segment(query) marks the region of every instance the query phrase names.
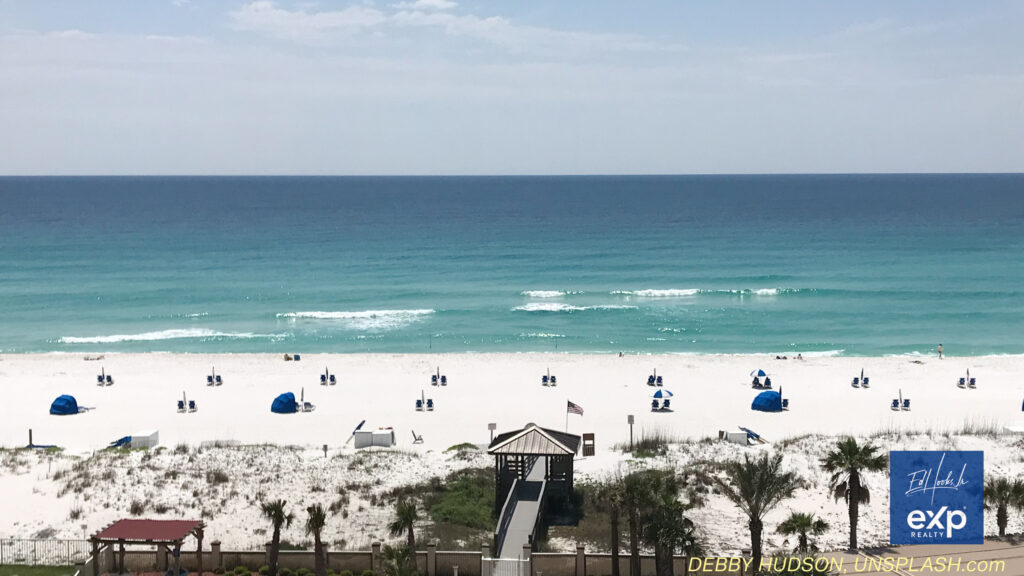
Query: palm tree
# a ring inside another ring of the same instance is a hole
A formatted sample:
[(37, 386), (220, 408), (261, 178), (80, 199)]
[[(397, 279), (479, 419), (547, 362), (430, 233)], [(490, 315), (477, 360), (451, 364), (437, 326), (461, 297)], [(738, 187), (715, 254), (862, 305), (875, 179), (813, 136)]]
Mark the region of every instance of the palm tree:
[(861, 472), (871, 471), (873, 472), (886, 470), (888, 465), (888, 455), (878, 453), (879, 448), (869, 443), (863, 446), (858, 445), (854, 438), (850, 437), (837, 442), (836, 449), (830, 452), (822, 461), (822, 466), (825, 471), (832, 473), (830, 484), (835, 500), (845, 498), (849, 508), (850, 532), (850, 550), (857, 550), (857, 526), (859, 511), (859, 504), (864, 501), (865, 505), (870, 502), (870, 492), (861, 482)]
[(398, 500), (396, 507), (396, 520), (388, 525), (388, 529), (392, 537), (400, 537), (404, 533), (407, 537), (407, 547), (409, 551), (409, 563), (415, 563), (415, 545), (414, 524), (418, 520), (418, 516), (415, 501), (403, 498)]
[(726, 464), (725, 468), (729, 481), (716, 477), (712, 478), (721, 492), (746, 514), (751, 535), (751, 541), (753, 573), (760, 571), (762, 551), (763, 517), (780, 503), (793, 495), (794, 491), (803, 484), (795, 473), (781, 471), (782, 454), (770, 456), (766, 453), (755, 459), (745, 454), (743, 462), (734, 461)]
[(1000, 537), (1005, 536), (1005, 529), (1008, 522), (1008, 507), (1024, 508), (1024, 482), (1018, 479), (1012, 482), (1004, 477), (987, 480), (984, 487), (984, 497), (986, 509), (996, 508), (996, 519)]
[(621, 532), (620, 523), (620, 515), (625, 503), (625, 490), (621, 477), (615, 477), (600, 485), (596, 493), (597, 504), (607, 510), (610, 517), (610, 544), (612, 559), (611, 576), (620, 576), (620, 569), (619, 565)]
[(699, 546), (692, 522), (684, 516), (686, 509), (685, 505), (678, 501), (675, 494), (667, 491), (662, 494), (664, 499), (645, 519), (645, 527), (643, 534), (645, 543), (654, 547), (656, 575), (661, 576), (674, 576), (673, 556), (676, 549), (682, 548), (684, 544), (689, 547), (688, 556)]
[[(628, 474), (623, 481), (623, 500), (627, 513), (627, 518), (630, 540), (630, 576), (640, 576), (640, 559), (639, 546), (641, 541), (644, 516), (661, 500), (657, 495), (664, 489), (663, 485), (668, 481), (669, 473), (657, 470), (644, 470)], [(675, 478), (671, 478), (674, 495), (675, 493)]]
[(416, 576), (415, 559), (414, 553), (405, 545), (394, 546), (386, 545), (382, 549), (384, 562), (382, 564), (384, 576)]
[(808, 535), (817, 536), (828, 530), (829, 526), (824, 520), (815, 517), (813, 513), (804, 513), (792, 512), (790, 516), (778, 526), (778, 532), (788, 535), (799, 535), (799, 543), (795, 550), (805, 555), (812, 548), (816, 550), (815, 546), (809, 544)]
[(285, 512), (286, 502), (279, 499), (271, 502), (264, 502), (261, 506), (262, 513), (264, 517), (271, 521), (273, 528), (269, 564), (269, 576), (277, 576), (278, 560), (280, 545), (280, 535), (282, 527), (289, 528), (294, 518), (293, 514)]
[(314, 541), (315, 566), (314, 571), (316, 576), (326, 576), (326, 557), (321, 536), (326, 523), (327, 514), (322, 505), (318, 503), (307, 508), (308, 517), (305, 525), (306, 535), (313, 535)]

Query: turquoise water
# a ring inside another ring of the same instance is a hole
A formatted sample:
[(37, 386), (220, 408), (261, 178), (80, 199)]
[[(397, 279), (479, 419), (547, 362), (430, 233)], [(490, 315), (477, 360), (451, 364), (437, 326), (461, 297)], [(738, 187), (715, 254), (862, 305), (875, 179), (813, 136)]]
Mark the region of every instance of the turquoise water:
[(572, 351), (576, 352), (783, 353), (869, 355), (930, 353), (940, 341), (950, 355), (1024, 354), (1024, 175), (882, 175), (868, 176), (521, 177), (454, 178), (0, 178), (0, 351), (352, 352)]

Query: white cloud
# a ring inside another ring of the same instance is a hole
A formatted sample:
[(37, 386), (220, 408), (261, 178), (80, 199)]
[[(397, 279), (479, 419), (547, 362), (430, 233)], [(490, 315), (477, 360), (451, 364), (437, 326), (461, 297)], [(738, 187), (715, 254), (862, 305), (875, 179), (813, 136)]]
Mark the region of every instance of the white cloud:
[(404, 10), (415, 10), (419, 11), (438, 10), (450, 10), (457, 6), (456, 2), (449, 0), (417, 0), (414, 2), (403, 2), (392, 5), (396, 8)]
[(229, 14), (234, 29), (262, 33), (273, 37), (297, 41), (318, 41), (335, 34), (354, 34), (377, 25), (385, 21), (385, 15), (377, 9), (355, 5), (337, 11), (309, 12), (302, 10), (289, 11), (278, 7), (271, 0), (259, 0), (245, 5)]

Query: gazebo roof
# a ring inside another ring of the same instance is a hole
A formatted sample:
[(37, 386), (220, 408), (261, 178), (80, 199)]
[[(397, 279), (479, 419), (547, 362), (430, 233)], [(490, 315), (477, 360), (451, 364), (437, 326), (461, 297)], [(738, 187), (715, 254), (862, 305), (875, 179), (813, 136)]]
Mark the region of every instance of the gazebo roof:
[(190, 520), (156, 520), (134, 519), (122, 519), (108, 526), (92, 537), (93, 540), (153, 543), (176, 543), (195, 533), (196, 529), (203, 526), (202, 521)]
[(494, 438), (488, 449), (488, 454), (501, 455), (517, 454), (522, 455), (540, 455), (551, 456), (576, 454), (580, 441), (580, 436), (539, 427), (535, 424), (529, 424), (521, 430), (503, 433)]

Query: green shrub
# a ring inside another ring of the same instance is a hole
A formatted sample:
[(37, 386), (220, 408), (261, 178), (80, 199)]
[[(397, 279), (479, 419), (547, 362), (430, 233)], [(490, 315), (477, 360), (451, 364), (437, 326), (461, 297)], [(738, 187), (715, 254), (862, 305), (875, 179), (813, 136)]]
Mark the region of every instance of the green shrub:
[(312, 573), (311, 572), (308, 568), (302, 567), (303, 568), (299, 568), (296, 572), (296, 576), (308, 576)]
[(374, 574), (372, 570), (366, 569), (368, 570), (364, 570), (361, 574), (361, 576), (374, 576)]
[(270, 571), (269, 566), (265, 565), (262, 565), (258, 570), (259, 574), (263, 576), (267, 576), (268, 575)]
[(293, 573), (291, 569), (287, 568), (283, 568), (279, 570), (279, 576), (293, 576)]
[(339, 576), (354, 576), (352, 571), (350, 570), (343, 570), (340, 574)]
[(213, 569), (214, 574), (220, 575), (224, 574), (225, 570), (226, 569), (222, 566), (218, 566)]
[(244, 566), (237, 566), (233, 571), (233, 573), (239, 576), (247, 576), (251, 574), (251, 570)]

